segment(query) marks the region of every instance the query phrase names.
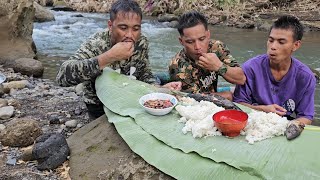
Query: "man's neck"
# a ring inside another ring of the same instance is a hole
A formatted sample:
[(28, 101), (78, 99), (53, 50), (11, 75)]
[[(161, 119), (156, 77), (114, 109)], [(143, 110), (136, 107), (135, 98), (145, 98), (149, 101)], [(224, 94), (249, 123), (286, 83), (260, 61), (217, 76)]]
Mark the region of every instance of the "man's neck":
[(270, 62), (270, 66), (272, 75), (274, 76), (275, 80), (279, 81), (286, 75), (290, 68), (292, 61), (290, 56), (290, 59), (289, 59), (285, 61), (283, 61), (279, 63), (274, 63)]

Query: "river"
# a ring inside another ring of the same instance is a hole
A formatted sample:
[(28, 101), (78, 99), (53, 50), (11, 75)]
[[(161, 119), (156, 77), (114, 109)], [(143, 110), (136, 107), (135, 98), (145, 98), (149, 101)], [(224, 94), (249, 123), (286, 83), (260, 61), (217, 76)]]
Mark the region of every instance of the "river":
[[(97, 31), (105, 30), (107, 21), (109, 17), (107, 14), (91, 13), (87, 13), (54, 11), (55, 21), (40, 23), (34, 23), (33, 38), (35, 42), (39, 56), (45, 66), (44, 78), (55, 79), (57, 71), (61, 63), (75, 52), (79, 47), (81, 43), (85, 41), (88, 37)], [(149, 55), (152, 68), (155, 73), (166, 71), (169, 62), (176, 52), (182, 48), (178, 40), (178, 33), (176, 29), (167, 27), (165, 23), (158, 23), (154, 18), (146, 17), (142, 25), (142, 31), (144, 35), (148, 37), (150, 45), (150, 51)], [(212, 38), (220, 40), (227, 44), (233, 56), (241, 63), (252, 57), (266, 52), (266, 43), (268, 33), (252, 29), (240, 29), (229, 27), (215, 27), (210, 27)], [(304, 63), (315, 69), (320, 69), (320, 53), (319, 48), (320, 36), (320, 32), (305, 32), (302, 47), (293, 55)], [(320, 126), (320, 86), (318, 83), (315, 95), (315, 104), (316, 112), (314, 124)], [(220, 78), (219, 85), (222, 86), (228, 85), (228, 83)], [(84, 17), (78, 17), (74, 15), (81, 15)]]

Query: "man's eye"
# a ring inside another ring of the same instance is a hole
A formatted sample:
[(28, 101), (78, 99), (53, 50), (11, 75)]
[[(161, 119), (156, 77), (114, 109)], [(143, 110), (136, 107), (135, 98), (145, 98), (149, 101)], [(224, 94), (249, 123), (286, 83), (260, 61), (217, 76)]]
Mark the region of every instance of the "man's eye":
[(205, 40), (205, 37), (203, 37), (198, 40), (203, 41)]
[(285, 44), (285, 41), (279, 41), (279, 44)]
[(119, 28), (122, 30), (126, 30), (128, 28), (125, 26), (120, 26)]
[(192, 41), (186, 41), (186, 43), (191, 44), (194, 42)]
[(138, 31), (142, 28), (138, 27), (134, 27), (133, 29), (134, 31)]

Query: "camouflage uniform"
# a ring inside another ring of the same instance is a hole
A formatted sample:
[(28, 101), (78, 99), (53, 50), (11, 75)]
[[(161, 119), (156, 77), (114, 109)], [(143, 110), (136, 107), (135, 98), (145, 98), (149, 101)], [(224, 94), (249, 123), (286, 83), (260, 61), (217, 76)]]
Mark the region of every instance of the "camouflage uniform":
[[(110, 35), (109, 30), (103, 32), (99, 32), (90, 37), (88, 41), (82, 44), (80, 48), (77, 52), (61, 65), (60, 69), (56, 78), (57, 82), (62, 86), (69, 86), (76, 85), (83, 82), (84, 88), (84, 103), (99, 106), (102, 108), (102, 104), (98, 98), (96, 94), (95, 85), (95, 79), (103, 72), (99, 68), (97, 56), (107, 51), (112, 47)], [(120, 69), (121, 74), (129, 75), (131, 66), (137, 68), (133, 75), (139, 80), (149, 83), (155, 83), (155, 80), (153, 76), (149, 65), (148, 54), (148, 42), (146, 37), (141, 36), (135, 45), (135, 49), (133, 55), (127, 60), (118, 61), (111, 64), (108, 66), (115, 70)]]
[[(183, 48), (171, 61), (169, 67), (170, 81), (182, 81), (182, 91), (190, 93), (205, 93), (216, 92), (217, 90), (218, 77), (218, 73), (209, 71), (202, 68), (196, 64), (196, 62), (186, 55)], [(225, 64), (231, 67), (239, 67), (239, 65), (231, 55), (229, 49), (221, 41), (215, 40), (210, 40), (208, 49), (207, 53), (215, 53), (220, 60)]]

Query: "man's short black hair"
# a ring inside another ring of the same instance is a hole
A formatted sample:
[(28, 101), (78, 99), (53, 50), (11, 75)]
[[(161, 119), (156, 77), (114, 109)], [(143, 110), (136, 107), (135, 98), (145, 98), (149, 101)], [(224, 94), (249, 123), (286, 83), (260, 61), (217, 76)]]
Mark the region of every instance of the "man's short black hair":
[(116, 17), (117, 13), (121, 11), (126, 13), (130, 12), (134, 12), (135, 13), (142, 19), (142, 13), (141, 9), (139, 5), (136, 1), (132, 0), (119, 0), (115, 2), (114, 2), (111, 7), (110, 14), (110, 20), (113, 21)]
[(181, 16), (179, 19), (177, 28), (180, 35), (183, 35), (183, 30), (187, 28), (193, 27), (199, 24), (203, 24), (206, 30), (208, 30), (208, 23), (206, 17), (202, 14), (196, 11), (189, 11), (191, 12), (187, 12), (182, 15)]
[(303, 26), (297, 18), (293, 16), (287, 15), (283, 16), (282, 16), (275, 21), (272, 26), (269, 33), (270, 35), (271, 30), (274, 29), (279, 29), (292, 30), (293, 34), (293, 38), (295, 41), (300, 40), (301, 40), (303, 36), (303, 32), (304, 30)]

